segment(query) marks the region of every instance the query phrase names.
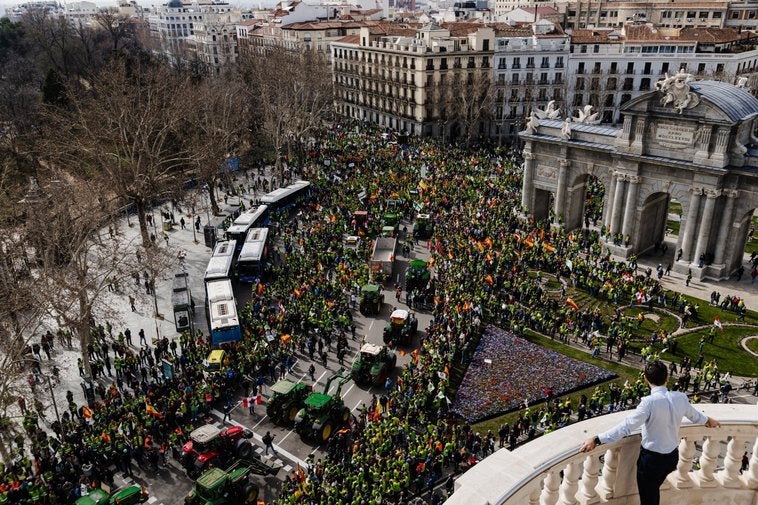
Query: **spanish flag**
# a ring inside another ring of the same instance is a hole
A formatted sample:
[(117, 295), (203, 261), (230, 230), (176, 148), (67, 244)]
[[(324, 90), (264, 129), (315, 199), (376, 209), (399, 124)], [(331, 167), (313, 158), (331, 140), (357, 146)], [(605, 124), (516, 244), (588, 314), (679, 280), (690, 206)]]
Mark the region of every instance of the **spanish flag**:
[(571, 307), (575, 310), (579, 310), (579, 307), (575, 301), (571, 298), (567, 298), (566, 301), (566, 305), (570, 306)]
[(406, 352), (402, 349), (401, 348), (398, 352), (398, 353), (401, 357), (406, 355)]
[(486, 255), (486, 260), (491, 262), (492, 260), (493, 262), (493, 258), (492, 254), (488, 252)]
[(293, 291), (296, 297), (299, 298), (301, 294), (301, 291), (299, 289), (295, 288), (294, 289)]
[(292, 337), (291, 338), (291, 334), (283, 334), (280, 338), (282, 342), (282, 343), (286, 343), (290, 341)]
[(88, 419), (92, 418), (93, 414), (92, 410), (87, 407), (88, 406), (84, 406), (81, 408), (82, 416)]
[(478, 248), (479, 252), (483, 252), (485, 248), (484, 247), (483, 243), (481, 241), (477, 241), (476, 246), (477, 244), (477, 250)]
[(489, 273), (485, 278), (485, 282), (489, 284), (489, 285), (493, 285), (494, 284), (494, 280), (492, 276)]
[(429, 189), (429, 187), (427, 183), (423, 180), (422, 180), (418, 183), (418, 187), (422, 190), (425, 191)]
[(155, 417), (160, 417), (160, 413), (150, 404), (146, 402), (146, 413)]
[(256, 294), (261, 297), (264, 291), (264, 284), (259, 282), (256, 288)]
[(419, 349), (417, 348), (411, 353), (414, 364), (418, 364), (419, 354)]
[(532, 237), (528, 235), (524, 242), (530, 248), (534, 247), (534, 241)]
[(109, 434), (104, 431), (103, 431), (101, 435), (102, 442), (109, 443), (111, 442), (111, 438)]
[(555, 247), (550, 244), (546, 242), (544, 242), (544, 248), (546, 251), (551, 253), (555, 251)]
[(492, 238), (490, 237), (488, 237), (484, 239), (484, 244), (491, 248), (493, 244)]

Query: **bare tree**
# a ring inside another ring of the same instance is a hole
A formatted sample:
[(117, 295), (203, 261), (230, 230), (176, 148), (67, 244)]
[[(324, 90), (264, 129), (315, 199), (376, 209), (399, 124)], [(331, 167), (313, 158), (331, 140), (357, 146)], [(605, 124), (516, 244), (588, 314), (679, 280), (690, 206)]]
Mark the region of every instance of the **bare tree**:
[(325, 116), (333, 108), (333, 100), (331, 75), (327, 61), (323, 54), (308, 50), (302, 51), (290, 51), (283, 49), (273, 49), (263, 54), (251, 54), (243, 64), (246, 78), (250, 85), (251, 95), (255, 101), (255, 110), (260, 116), (263, 130), (277, 152), (277, 167), (280, 179), (284, 176), (281, 155), (286, 146), (290, 146), (300, 150), (309, 136), (321, 126)]
[(212, 208), (215, 214), (220, 213), (215, 194), (215, 188), (220, 178), (224, 177), (226, 186), (236, 193), (226, 167), (226, 159), (233, 155), (240, 155), (249, 144), (249, 110), (248, 98), (241, 80), (232, 76), (225, 76), (222, 83), (220, 78), (207, 78), (198, 83), (194, 90), (195, 107), (191, 118), (193, 127), (188, 137), (188, 148), (191, 153), (198, 179), (207, 184)]
[(35, 307), (43, 309), (51, 319), (57, 320), (62, 326), (70, 329), (77, 335), (86, 372), (90, 375), (90, 366), (87, 348), (92, 341), (92, 322), (94, 318), (111, 320), (117, 316), (112, 303), (104, 296), (106, 291), (113, 291), (114, 295), (124, 287), (133, 286), (128, 280), (136, 267), (133, 253), (134, 245), (123, 241), (120, 236), (102, 238), (101, 231), (109, 220), (109, 211), (95, 195), (110, 194), (109, 188), (96, 179), (84, 179), (59, 170), (49, 169), (41, 181), (45, 195), (45, 205), (35, 206), (35, 212), (28, 215), (25, 223), (29, 246), (33, 247), (33, 272), (36, 286), (32, 293)]
[(468, 144), (480, 134), (479, 129), (491, 118), (493, 110), (492, 90), (493, 86), (490, 72), (482, 68), (470, 70), (464, 75), (456, 74), (457, 78), (452, 80), (446, 90), (448, 118), (460, 126), (462, 135)]
[(192, 127), (188, 122), (195, 104), (188, 99), (190, 84), (188, 78), (179, 76), (162, 66), (119, 63), (84, 85), (84, 89), (69, 97), (70, 105), (69, 109), (53, 108), (48, 109), (49, 126), (47, 133), (49, 155), (56, 164), (101, 181), (102, 186), (122, 204), (132, 205), (136, 208), (143, 244), (146, 250), (153, 246), (147, 226), (145, 216), (152, 201), (170, 198), (180, 191), (189, 167), (195, 164), (193, 153), (188, 150), (185, 134)]

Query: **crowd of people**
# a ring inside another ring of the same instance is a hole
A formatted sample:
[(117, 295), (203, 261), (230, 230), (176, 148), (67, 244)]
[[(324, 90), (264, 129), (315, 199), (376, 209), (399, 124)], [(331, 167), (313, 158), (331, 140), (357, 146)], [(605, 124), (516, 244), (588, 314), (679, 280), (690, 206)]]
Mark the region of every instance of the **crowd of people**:
[[(3, 491), (15, 503), (72, 503), (85, 489), (113, 479), (112, 466), (128, 475), (135, 464), (158, 465), (178, 449), (211, 409), (260, 392), (288, 372), (296, 361), (340, 361), (355, 335), (353, 298), (370, 277), (367, 259), (371, 236), (378, 234), (387, 200), (397, 200), (406, 223), (419, 208), (431, 215), (437, 230), (429, 241), (413, 245), (427, 247), (434, 274), (433, 320), (422, 334), (418, 350), (381, 397), (359, 409), (348, 429), (329, 440), (324, 457), (286, 478), (278, 503), (400, 504), (424, 493), (433, 504), (443, 499), (433, 488), (442, 481), (447, 491), (453, 486), (450, 477), (495, 450), (496, 440), (511, 445), (576, 420), (631, 404), (645, 392), (642, 383), (600, 387), (576, 407), (556, 397), (551, 384), (532, 400), (546, 403), (523, 411), (516, 422), (496, 433), (479, 434), (451, 410), (453, 382), (471, 361), (487, 324), (496, 324), (519, 335), (528, 329), (561, 339), (579, 338), (596, 347), (613, 337), (619, 324), (596, 310), (582, 310), (554, 297), (546, 298), (542, 279), (529, 273), (546, 272), (558, 279), (564, 291), (569, 285), (614, 304), (658, 303), (662, 289), (654, 276), (637, 272), (636, 265), (612, 259), (603, 249), (606, 233), (587, 230), (569, 233), (519, 213), (521, 177), (519, 154), (504, 148), (467, 148), (444, 145), (431, 139), (414, 139), (405, 147), (389, 141), (367, 125), (341, 125), (317, 135), (302, 165), (290, 164), (294, 175), (313, 182), (312, 199), (292, 212), (272, 215), (269, 235), (278, 243), (271, 256), (271, 274), (254, 285), (252, 299), (240, 312), (244, 339), (225, 346), (227, 357), (219, 373), (208, 373), (203, 364), (211, 346), (203, 334), (181, 336), (177, 346), (166, 339), (152, 349), (135, 345), (124, 336), (113, 338), (110, 329), (98, 330), (92, 359), (102, 363), (101, 379), (111, 381), (110, 350), (117, 365), (110, 387), (98, 386), (93, 406), (78, 405), (68, 398), (69, 408), (49, 432), (41, 427), (36, 414), (27, 409), (23, 434), (17, 437), (17, 458), (0, 468)], [(343, 247), (343, 234), (356, 232), (355, 210), (369, 211), (367, 237), (356, 250)], [(162, 360), (172, 364), (176, 373), (168, 380), (158, 367)], [(683, 313), (674, 292), (663, 300)], [(412, 241), (412, 234), (404, 230), (400, 241)]]

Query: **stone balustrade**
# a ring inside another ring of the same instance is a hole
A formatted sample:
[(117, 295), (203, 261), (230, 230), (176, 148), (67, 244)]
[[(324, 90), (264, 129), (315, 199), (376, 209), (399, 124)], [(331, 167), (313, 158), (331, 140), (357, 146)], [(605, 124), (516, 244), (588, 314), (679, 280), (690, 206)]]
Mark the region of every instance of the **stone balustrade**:
[[(603, 504), (634, 505), (639, 503), (636, 486), (636, 463), (640, 446), (640, 435), (636, 434), (612, 444), (601, 445), (587, 455), (577, 452), (583, 441), (614, 426), (626, 416), (628, 412), (619, 412), (574, 424), (543, 436), (512, 451), (501, 449), (479, 463), (456, 480), (455, 492), (445, 503), (451, 505), (577, 505)], [(711, 429), (685, 421), (680, 431), (679, 462), (677, 469), (669, 475), (661, 488), (661, 503), (669, 505), (758, 505), (758, 406), (731, 404), (700, 404), (697, 409), (721, 422), (721, 428)], [(742, 456), (747, 451), (750, 456), (749, 469), (740, 475)], [(696, 469), (695, 460), (699, 458), (700, 468)]]

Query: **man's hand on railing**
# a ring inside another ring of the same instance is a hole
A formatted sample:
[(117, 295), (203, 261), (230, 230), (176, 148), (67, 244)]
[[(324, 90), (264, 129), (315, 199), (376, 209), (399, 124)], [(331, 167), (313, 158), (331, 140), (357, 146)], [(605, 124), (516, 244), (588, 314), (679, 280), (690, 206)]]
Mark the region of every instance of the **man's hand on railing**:
[(589, 452), (593, 450), (599, 445), (598, 441), (598, 437), (595, 436), (587, 439), (584, 441), (580, 449), (580, 452)]
[(717, 428), (721, 426), (719, 421), (715, 419), (708, 417), (707, 422), (706, 420), (705, 426), (711, 428)]

